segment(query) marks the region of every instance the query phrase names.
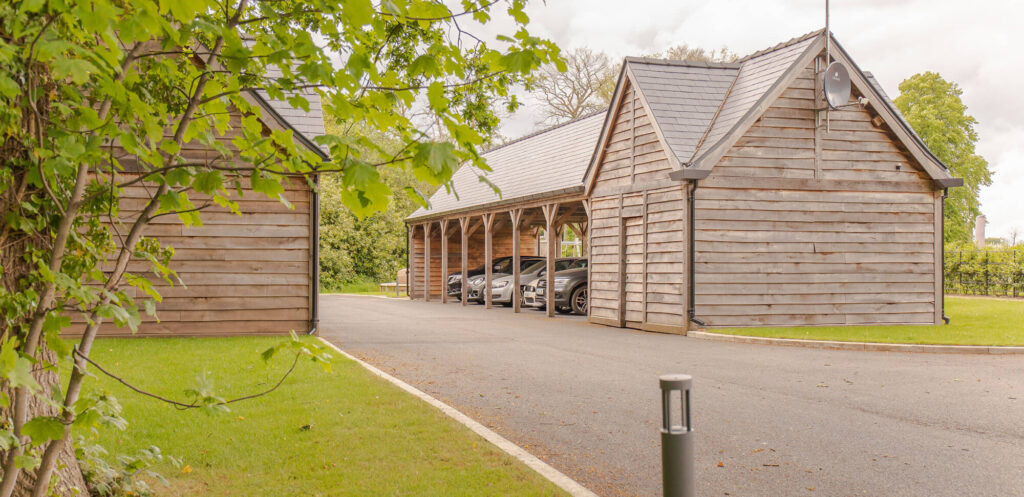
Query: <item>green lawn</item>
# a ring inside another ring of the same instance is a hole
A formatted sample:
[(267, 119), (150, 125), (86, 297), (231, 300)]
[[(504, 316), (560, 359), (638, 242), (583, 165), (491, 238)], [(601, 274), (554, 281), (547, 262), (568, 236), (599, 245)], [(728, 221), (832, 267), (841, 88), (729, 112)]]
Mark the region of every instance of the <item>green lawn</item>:
[[(321, 293), (328, 294), (332, 293), (349, 294), (369, 295), (384, 296), (395, 298), (396, 295), (392, 286), (391, 291), (381, 292), (379, 284), (376, 282), (365, 280), (360, 280), (337, 287), (321, 288)], [(402, 291), (399, 297), (407, 297), (407, 293)]]
[[(564, 495), (555, 485), (437, 410), (370, 373), (352, 361), (335, 355), (332, 372), (304, 359), (290, 378), (276, 391), (264, 397), (231, 405), (231, 412), (213, 415), (197, 411), (180, 411), (158, 401), (135, 394), (103, 375), (91, 380), (89, 388), (110, 390), (120, 401), (129, 426), (126, 431), (109, 430), (101, 434), (100, 442), (112, 454), (128, 454), (153, 444), (182, 462), (179, 468), (167, 463), (155, 469), (170, 480), (170, 486), (152, 483), (158, 495), (260, 496), (475, 495)], [(221, 397), (230, 398), (268, 388), (292, 362), (282, 352), (266, 365), (259, 354), (281, 338), (224, 338), (202, 339), (99, 339), (91, 354), (98, 363), (145, 390), (181, 400), (183, 390), (194, 385), (194, 377), (205, 371)]]
[(951, 319), (950, 325), (932, 326), (863, 326), (817, 327), (755, 328), (714, 328), (707, 330), (716, 333), (762, 337), (894, 343), (979, 345), (1024, 345), (1024, 300), (1007, 300), (951, 296), (946, 298), (945, 312)]

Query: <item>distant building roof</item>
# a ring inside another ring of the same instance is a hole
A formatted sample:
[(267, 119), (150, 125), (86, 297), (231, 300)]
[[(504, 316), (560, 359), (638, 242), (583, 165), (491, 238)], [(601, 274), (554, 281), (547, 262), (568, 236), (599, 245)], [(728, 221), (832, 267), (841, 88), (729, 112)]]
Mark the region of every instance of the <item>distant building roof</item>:
[[(420, 208), (407, 218), (411, 220), (436, 216), (503, 202), (582, 191), (582, 178), (589, 162), (604, 120), (604, 112), (602, 111), (526, 136), (482, 153), (492, 171), (486, 172), (471, 166), (461, 167), (453, 176), (454, 193), (441, 188), (430, 199), (430, 209)], [(480, 176), (484, 176), (502, 191), (499, 196), (487, 183), (480, 180)]]

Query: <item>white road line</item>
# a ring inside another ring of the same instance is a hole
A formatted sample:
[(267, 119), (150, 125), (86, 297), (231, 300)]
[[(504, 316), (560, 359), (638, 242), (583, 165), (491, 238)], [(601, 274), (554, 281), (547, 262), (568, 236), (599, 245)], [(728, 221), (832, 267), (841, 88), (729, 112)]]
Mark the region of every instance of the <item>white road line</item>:
[(599, 497), (595, 494), (577, 482), (515, 444), (454, 408), (429, 395), (405, 382), (346, 352), (322, 337), (317, 337), (325, 344), (342, 355), (356, 362), (372, 373), (383, 378), (416, 397), (439, 409), (447, 415), (487, 440), (499, 448), (528, 466), (574, 497)]

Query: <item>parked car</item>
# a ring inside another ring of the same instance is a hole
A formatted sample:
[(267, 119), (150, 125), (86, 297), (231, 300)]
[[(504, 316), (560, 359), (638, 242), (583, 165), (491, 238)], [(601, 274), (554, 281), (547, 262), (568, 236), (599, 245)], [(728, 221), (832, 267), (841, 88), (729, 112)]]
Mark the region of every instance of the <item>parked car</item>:
[[(454, 297), (461, 298), (461, 290), (462, 282), (461, 271), (448, 274), (446, 288), (449, 296)], [(492, 262), (492, 275), (500, 272), (499, 270), (506, 269), (511, 273), (511, 263), (513, 258), (511, 256), (495, 258)], [(544, 257), (532, 256), (521, 256), (521, 268), (525, 267), (538, 261), (543, 261)], [(485, 273), (485, 265), (481, 265), (466, 272), (471, 282), (474, 277)], [(472, 289), (472, 282), (468, 286)]]
[[(511, 274), (492, 279), (492, 302), (507, 306), (512, 306), (513, 282), (513, 275)], [(542, 259), (521, 270), (520, 279), (520, 296), (521, 300), (527, 282), (536, 279), (539, 274), (546, 270), (546, 259)], [(578, 266), (585, 263), (587, 259), (579, 258), (560, 258), (555, 261), (556, 271)], [(483, 301), (483, 291), (484, 281), (480, 280), (476, 285), (471, 285), (471, 296), (475, 296), (477, 301)]]
[[(586, 314), (589, 303), (587, 260), (583, 258), (581, 261), (569, 268), (561, 271), (556, 271), (554, 281), (556, 311), (567, 313)], [(541, 309), (546, 308), (546, 275), (543, 270), (534, 281), (527, 284), (523, 292), (524, 298), (524, 305)]]

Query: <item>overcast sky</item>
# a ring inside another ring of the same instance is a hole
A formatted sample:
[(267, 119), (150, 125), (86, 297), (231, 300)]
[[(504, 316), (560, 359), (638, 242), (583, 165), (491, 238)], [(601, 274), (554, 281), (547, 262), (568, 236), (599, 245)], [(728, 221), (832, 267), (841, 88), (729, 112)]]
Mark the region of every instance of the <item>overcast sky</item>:
[[(962, 86), (968, 111), (979, 121), (979, 153), (988, 160), (994, 174), (993, 185), (981, 191), (982, 210), (989, 220), (987, 236), (1006, 236), (1014, 226), (1024, 232), (1024, 81), (1024, 59), (1019, 52), (1024, 45), (1024, 30), (1019, 26), (1024, 16), (1024, 3), (992, 0), (957, 1), (951, 0), (833, 0), (831, 6), (832, 32), (861, 68), (874, 73), (891, 97), (898, 95), (898, 83), (918, 72), (934, 71)], [(528, 6), (533, 34), (550, 38), (564, 48), (585, 46), (605, 52), (616, 60), (628, 55), (644, 55), (681, 43), (708, 48), (727, 47), (741, 56), (824, 27), (824, 0), (703, 0), (699, 1), (607, 0), (548, 0), (546, 4), (537, 1)], [(527, 101), (523, 109), (505, 121), (501, 132), (510, 139), (532, 131), (539, 116), (536, 102)]]

